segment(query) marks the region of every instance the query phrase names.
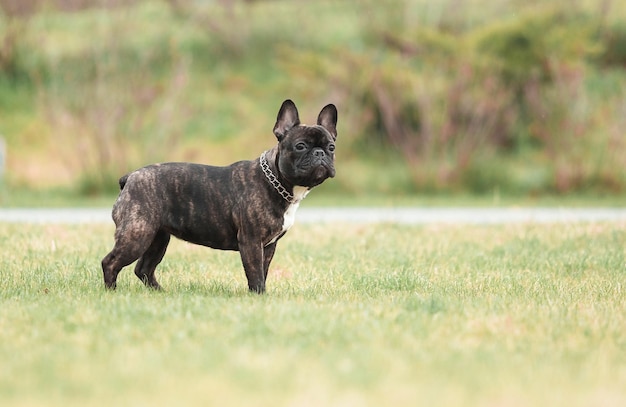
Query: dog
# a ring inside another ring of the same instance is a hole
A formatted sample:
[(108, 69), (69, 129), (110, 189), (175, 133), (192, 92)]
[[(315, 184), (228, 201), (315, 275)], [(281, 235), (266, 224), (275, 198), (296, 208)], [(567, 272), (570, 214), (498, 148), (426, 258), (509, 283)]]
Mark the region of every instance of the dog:
[(337, 137), (337, 110), (334, 104), (327, 104), (319, 113), (316, 125), (305, 125), (300, 123), (297, 107), (291, 100), (285, 100), (281, 105), (273, 131), (279, 143), (255, 160), (238, 162), (222, 167), (199, 164), (174, 162), (149, 165), (125, 175), (119, 180), (120, 192), (112, 210), (112, 218), (116, 226), (114, 247), (102, 260), (105, 287), (115, 290), (117, 277), (122, 268), (136, 261), (135, 274), (149, 288), (162, 289), (155, 277), (155, 270), (165, 254), (171, 236), (196, 244), (216, 249), (239, 251), (250, 292), (265, 293), (268, 270), (276, 249), (277, 242), (293, 224), (296, 211), (300, 203), (312, 188), (335, 176), (335, 144)]

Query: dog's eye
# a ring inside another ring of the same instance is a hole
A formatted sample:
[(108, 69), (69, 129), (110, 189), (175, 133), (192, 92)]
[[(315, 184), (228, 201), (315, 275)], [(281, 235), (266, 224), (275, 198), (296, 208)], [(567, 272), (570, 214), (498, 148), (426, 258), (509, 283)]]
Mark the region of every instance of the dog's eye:
[(297, 143), (295, 147), (296, 151), (301, 152), (306, 150), (307, 148), (307, 144), (303, 142), (299, 142), (301, 143)]
[(328, 151), (333, 152), (335, 151), (335, 146), (334, 144), (330, 144), (328, 147)]

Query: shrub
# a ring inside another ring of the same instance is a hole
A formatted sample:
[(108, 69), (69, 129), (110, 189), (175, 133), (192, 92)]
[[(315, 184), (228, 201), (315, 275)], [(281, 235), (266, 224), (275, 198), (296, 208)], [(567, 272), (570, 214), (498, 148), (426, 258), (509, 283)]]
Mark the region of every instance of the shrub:
[[(516, 1), (490, 6), (482, 1), (358, 1), (369, 12), (353, 13), (355, 2), (249, 2), (233, 0), (205, 3), (188, 0), (169, 0), (161, 3), (143, 2), (132, 7), (110, 10), (92, 9), (73, 14), (44, 14), (10, 27), (0, 21), (0, 74), (5, 78), (0, 87), (24, 77), (39, 97), (39, 113), (60, 146), (75, 145), (80, 154), (58, 147), (58, 155), (81, 176), (85, 192), (117, 187), (113, 180), (127, 170), (150, 161), (161, 160), (185, 134), (196, 147), (195, 134), (219, 134), (208, 143), (243, 135), (234, 144), (257, 148), (240, 122), (255, 123), (275, 114), (267, 95), (333, 102), (341, 106), (343, 165), (373, 169), (371, 176), (361, 174), (357, 183), (338, 176), (352, 191), (454, 191), (535, 193), (584, 191), (613, 192), (626, 191), (624, 127), (624, 57), (626, 31), (620, 19), (606, 19), (614, 2), (602, 2), (602, 8), (587, 2), (554, 1), (544, 4)], [(187, 124), (189, 103), (200, 112)], [(88, 40), (76, 40), (76, 33), (92, 30)], [(10, 89), (5, 87), (2, 99), (15, 103)], [(194, 84), (183, 98), (188, 81)]]
[(602, 38), (604, 46), (599, 59), (604, 66), (613, 66), (626, 69), (626, 23), (622, 21), (619, 21), (606, 28), (602, 35)]
[[(589, 66), (601, 49), (597, 41), (598, 22), (590, 15), (571, 8), (549, 6), (531, 9), (504, 20), (489, 23), (472, 30), (449, 30), (447, 24), (441, 23), (432, 27), (395, 27), (386, 31), (370, 31), (367, 38), (378, 47), (377, 53), (341, 50), (329, 57), (332, 62), (318, 62), (312, 76), (325, 76), (341, 90), (345, 105), (354, 106), (349, 127), (359, 136), (353, 143), (364, 155), (373, 146), (388, 144), (403, 156), (417, 189), (424, 191), (466, 190), (484, 192), (495, 189), (526, 193), (555, 191), (563, 193), (591, 188), (616, 192), (626, 188), (623, 177), (606, 169), (603, 161), (592, 155), (617, 147), (614, 139), (602, 134), (587, 85)], [(520, 173), (519, 165), (509, 166), (508, 161), (517, 163), (525, 161), (545, 168), (528, 168)], [(621, 166), (623, 160), (610, 156), (614, 166)]]
[[(39, 104), (59, 148), (57, 152), (66, 165), (79, 175), (77, 181), (82, 194), (96, 194), (118, 190), (117, 179), (125, 172), (147, 163), (164, 160), (182, 136), (187, 111), (182, 96), (188, 82), (188, 60), (176, 49), (151, 47), (152, 52), (137, 54), (126, 48), (119, 34), (125, 31), (123, 27), (113, 24), (107, 27), (111, 31), (110, 40), (98, 47), (82, 51), (73, 57), (60, 60), (48, 59), (46, 68), (51, 72), (50, 80), (39, 84)], [(66, 149), (66, 145), (72, 145), (74, 149)]]

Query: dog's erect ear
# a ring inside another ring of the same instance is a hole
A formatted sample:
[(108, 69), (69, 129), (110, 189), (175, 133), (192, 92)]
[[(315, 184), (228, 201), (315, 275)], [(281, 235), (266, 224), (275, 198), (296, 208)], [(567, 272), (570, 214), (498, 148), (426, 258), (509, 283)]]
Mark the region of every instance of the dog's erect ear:
[(277, 120), (275, 125), (273, 131), (280, 142), (288, 131), (295, 126), (300, 124), (298, 112), (296, 106), (293, 101), (288, 99), (284, 101), (281, 107), (277, 116)]
[(317, 124), (322, 126), (328, 130), (331, 134), (336, 141), (337, 136), (337, 132), (336, 127), (338, 115), (336, 107), (332, 104), (327, 104), (321, 111), (319, 115), (317, 120)]

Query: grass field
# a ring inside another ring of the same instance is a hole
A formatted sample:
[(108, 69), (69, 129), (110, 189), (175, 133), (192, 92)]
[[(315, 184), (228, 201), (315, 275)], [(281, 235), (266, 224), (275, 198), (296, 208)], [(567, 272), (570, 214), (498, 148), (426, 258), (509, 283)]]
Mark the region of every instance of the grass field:
[(621, 406), (626, 404), (626, 224), (580, 224), (479, 226), (297, 225), (279, 245), (265, 296), (249, 295), (237, 253), (216, 252), (174, 240), (157, 275), (165, 292), (147, 291), (128, 268), (121, 273), (116, 292), (104, 292), (99, 263), (112, 244), (113, 225), (80, 226), (0, 224), (0, 404), (5, 406), (194, 405), (326, 406), (355, 405), (536, 406)]
[[(307, 196), (306, 206), (313, 207), (464, 207), (607, 207), (623, 207), (626, 203), (626, 195), (611, 195), (585, 194), (522, 196), (509, 195), (496, 192), (491, 194), (370, 194), (366, 193), (356, 194), (336, 193), (333, 179), (315, 188), (314, 192)], [(21, 207), (26, 208), (111, 207), (117, 198), (117, 191), (113, 194), (85, 196), (70, 188), (37, 189), (25, 188), (7, 188), (0, 185), (0, 207), (7, 208)]]

